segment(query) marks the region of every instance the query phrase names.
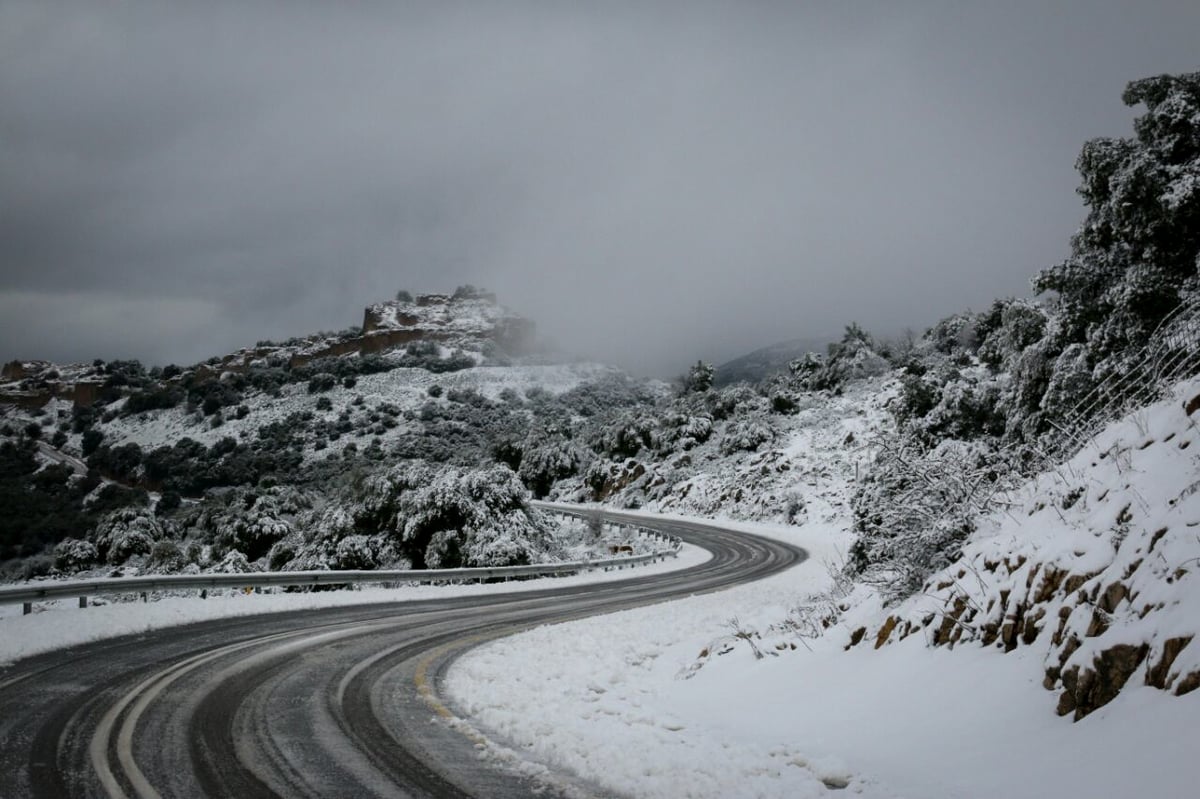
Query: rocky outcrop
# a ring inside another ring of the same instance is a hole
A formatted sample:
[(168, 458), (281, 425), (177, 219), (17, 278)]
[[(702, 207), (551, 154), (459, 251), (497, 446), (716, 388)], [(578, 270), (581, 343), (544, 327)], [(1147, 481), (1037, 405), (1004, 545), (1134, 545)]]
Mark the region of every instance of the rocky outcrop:
[(0, 379), (8, 381), (16, 381), (25, 379), (35, 373), (38, 369), (32, 367), (46, 365), (42, 362), (28, 363), (18, 360), (14, 360), (4, 364), (0, 371)]
[[(1037, 643), (1046, 631), (1047, 665), (1043, 685), (1048, 690), (1060, 692), (1056, 712), (1078, 720), (1113, 700), (1131, 679), (1142, 673), (1139, 683), (1180, 695), (1200, 687), (1200, 672), (1181, 673), (1175, 663), (1194, 638), (1190, 635), (1135, 640), (1104, 644), (1120, 634), (1105, 637), (1121, 619), (1142, 619), (1163, 609), (1163, 603), (1140, 604), (1138, 584), (1147, 580), (1174, 581), (1187, 574), (1185, 569), (1179, 576), (1142, 573), (1151, 568), (1142, 557), (1119, 569), (1122, 579), (1111, 579), (1112, 567), (1093, 573), (1073, 573), (1055, 564), (1034, 563), (1022, 558), (983, 562), (977, 576), (966, 564), (926, 586), (924, 591), (938, 597), (938, 611), (887, 616), (871, 638), (866, 631), (852, 636), (848, 648), (870, 638), (877, 649), (924, 629), (931, 645), (951, 648), (969, 642), (1007, 652)], [(1155, 530), (1135, 549), (1144, 551), (1159, 543), (1166, 533)], [(983, 587), (984, 576), (1008, 587), (990, 595)]]
[(1114, 699), (1125, 684), (1143, 662), (1149, 649), (1148, 645), (1118, 644), (1099, 653), (1094, 659), (1090, 668), (1084, 669), (1074, 666), (1062, 674), (1060, 679), (1063, 688), (1056, 711), (1059, 716), (1074, 712), (1074, 719), (1078, 720)]
[(10, 405), (29, 410), (42, 408), (53, 398), (53, 394), (50, 390), (30, 391), (8, 390), (0, 390), (0, 405)]
[(411, 301), (391, 301), (372, 305), (365, 308), (362, 328), (364, 342), (383, 333), (398, 335), (403, 331), (420, 332), (420, 338), (441, 341), (452, 341), (457, 338), (493, 341), (509, 352), (523, 352), (532, 344), (534, 329), (532, 323), (497, 304), (495, 296), (487, 292), (474, 291), (461, 295), (421, 294)]
[(1191, 416), (1198, 410), (1200, 410), (1200, 393), (1194, 396), (1184, 404), (1184, 408), (1186, 415)]
[(400, 330), (376, 330), (369, 334), (337, 342), (321, 349), (292, 356), (289, 361), (290, 368), (295, 368), (306, 365), (316, 359), (342, 356), (349, 354), (370, 354), (383, 352), (416, 341), (425, 340), (438, 341), (446, 337), (437, 333), (418, 329), (402, 329)]

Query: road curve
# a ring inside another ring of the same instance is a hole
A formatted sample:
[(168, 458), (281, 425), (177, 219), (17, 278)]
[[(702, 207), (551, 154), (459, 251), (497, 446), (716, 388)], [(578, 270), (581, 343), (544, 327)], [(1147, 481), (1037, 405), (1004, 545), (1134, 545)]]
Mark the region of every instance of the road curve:
[(455, 657), (484, 641), (535, 626), (707, 592), (771, 575), (802, 561), (807, 555), (796, 547), (706, 523), (604, 514), (612, 521), (629, 521), (683, 538), (714, 553), (711, 560), (683, 571), (568, 588), (282, 613), (211, 621), (99, 642), (30, 658), (0, 671), (0, 797), (323, 797), (525, 797), (535, 788), (525, 777), (498, 770), (478, 757), (476, 743), (445, 722), (453, 716), (436, 694), (439, 680)]

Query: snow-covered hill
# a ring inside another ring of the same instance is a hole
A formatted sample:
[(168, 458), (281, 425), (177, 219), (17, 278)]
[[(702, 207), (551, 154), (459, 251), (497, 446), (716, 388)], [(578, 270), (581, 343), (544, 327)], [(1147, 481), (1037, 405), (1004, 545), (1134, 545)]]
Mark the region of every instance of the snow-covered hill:
[[(310, 422), (335, 426), (348, 415), (351, 432), (342, 443), (378, 441), (385, 447), (415, 426), (404, 418), (429, 404), (445, 407), (455, 393), (475, 393), (497, 402), (510, 391), (522, 398), (533, 389), (555, 396), (589, 381), (620, 373), (613, 367), (591, 363), (570, 364), (467, 367), (453, 372), (437, 373), (420, 368), (397, 368), (384, 372), (359, 376), (352, 388), (339, 384), (320, 394), (329, 400), (329, 408), (317, 408), (318, 397), (310, 393), (303, 382), (283, 386), (274, 394), (260, 392), (248, 394), (242, 403), (248, 411), (226, 415), (221, 426), (213, 427), (210, 419), (182, 407), (114, 418), (104, 425), (107, 440), (114, 444), (135, 443), (146, 450), (171, 445), (185, 436), (208, 446), (228, 436), (237, 439), (253, 438), (263, 426), (283, 422), (297, 415), (311, 414)], [(333, 450), (315, 447), (322, 437), (317, 431), (305, 435), (304, 455), (308, 458), (328, 456)], [(51, 411), (64, 410), (64, 404), (52, 405)], [(120, 401), (109, 408), (120, 411)]]
[[(266, 343), (184, 369), (118, 361), (68, 367), (40, 362), (9, 363), (0, 392), (0, 492), (11, 506), (0, 524), (0, 568), (11, 576), (28, 577), (116, 566), (140, 570), (291, 568), (362, 568), (455, 560), (461, 555), (474, 565), (560, 556), (545, 518), (525, 503), (530, 493), (514, 472), (519, 460), (498, 467), (495, 451), (504, 440), (522, 441), (541, 415), (572, 416), (572, 405), (557, 398), (629, 380), (616, 368), (586, 363), (547, 363), (535, 356), (516, 354), (527, 345), (534, 327), (476, 288), (462, 287), (452, 295), (406, 296), (366, 308), (363, 328)], [(423, 516), (419, 524), (395, 516), (398, 508)], [(431, 486), (448, 495), (435, 500)]]
[(753, 351), (725, 362), (716, 367), (714, 377), (714, 385), (723, 386), (742, 381), (755, 383), (778, 372), (785, 371), (789, 363), (807, 354), (824, 352), (828, 343), (837, 337), (831, 336), (825, 339), (813, 338), (801, 338), (776, 343)]
[[(641, 451), (636, 457), (598, 459), (580, 479), (563, 481), (555, 489), (558, 498), (573, 501), (601, 500), (609, 505), (688, 515), (799, 524), (810, 517), (821, 517), (820, 502), (847, 513), (856, 474), (871, 462), (875, 438), (896, 425), (887, 408), (897, 394), (898, 385), (894, 374), (848, 382), (839, 393), (807, 392), (791, 398), (786, 411), (775, 410), (770, 394), (743, 386), (713, 390), (709, 404), (731, 408), (719, 411), (669, 409), (650, 435), (674, 436), (676, 440), (662, 442), (657, 451)], [(694, 428), (702, 429), (704, 435), (688, 434)]]
[(744, 523), (746, 531), (780, 537), (810, 549), (810, 561), (785, 575), (711, 596), (541, 629), (491, 644), (464, 657), (451, 671), (447, 685), (461, 708), (495, 742), (489, 754), (504, 762), (527, 760), (576, 771), (614, 791), (642, 797), (819, 797), (843, 790), (868, 797), (937, 797), (1192, 796), (1200, 653), (1191, 642), (1200, 624), (1200, 523), (1197, 410), (1200, 379), (1178, 385), (1170, 398), (1111, 425), (1065, 466), (1032, 479), (982, 523), (954, 564), (931, 579), (926, 591), (889, 608), (870, 585), (847, 583), (841, 565), (853, 536), (851, 515), (842, 502), (854, 477), (836, 448), (842, 434), (835, 425), (814, 426), (805, 440), (809, 471), (827, 475), (814, 503), (822, 509), (797, 527)]

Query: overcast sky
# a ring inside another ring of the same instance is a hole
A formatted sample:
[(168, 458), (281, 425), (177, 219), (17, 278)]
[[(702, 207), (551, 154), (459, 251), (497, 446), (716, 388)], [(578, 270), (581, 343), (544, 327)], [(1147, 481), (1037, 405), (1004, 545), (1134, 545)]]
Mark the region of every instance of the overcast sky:
[(1138, 2), (450, 3), (0, 2), (0, 358), (139, 358), (148, 363), (189, 363), (257, 341), (358, 324), (363, 306), (398, 291), (448, 291), (466, 282), (491, 288), (562, 348), (648, 373), (674, 374), (699, 357), (717, 362), (782, 339), (837, 333), (851, 319), (879, 332), (922, 329), (948, 313), (1028, 291), (1029, 276), (1063, 257), (1082, 215), (1073, 163), (1085, 138), (1129, 134), (1134, 111), (1119, 102), (1127, 80), (1200, 68), (1200, 2)]

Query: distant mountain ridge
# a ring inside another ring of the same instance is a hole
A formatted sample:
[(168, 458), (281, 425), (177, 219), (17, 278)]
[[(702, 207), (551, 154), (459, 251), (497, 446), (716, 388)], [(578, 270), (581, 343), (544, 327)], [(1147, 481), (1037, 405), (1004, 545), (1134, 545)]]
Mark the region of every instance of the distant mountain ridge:
[(792, 361), (809, 352), (824, 353), (829, 342), (836, 340), (836, 335), (825, 338), (799, 338), (781, 342), (758, 349), (722, 364), (715, 369), (714, 384), (721, 386), (743, 381), (748, 382), (756, 382), (771, 374), (782, 370)]
[[(404, 292), (396, 299), (365, 307), (362, 327), (333, 332), (321, 332), (277, 342), (265, 341), (185, 368), (167, 367), (161, 378), (176, 381), (190, 373), (198, 378), (272, 367), (301, 368), (321, 358), (387, 353), (417, 342), (480, 354), (495, 346), (511, 355), (527, 354), (534, 348), (535, 324), (498, 304), (494, 294), (467, 286), (450, 294), (419, 294), (414, 297)], [(91, 364), (59, 364), (37, 360), (13, 360), (0, 369), (0, 402), (31, 408), (41, 407), (54, 398), (66, 399), (77, 405), (92, 405), (106, 386), (126, 394), (133, 389), (125, 383), (113, 382), (102, 361)]]

